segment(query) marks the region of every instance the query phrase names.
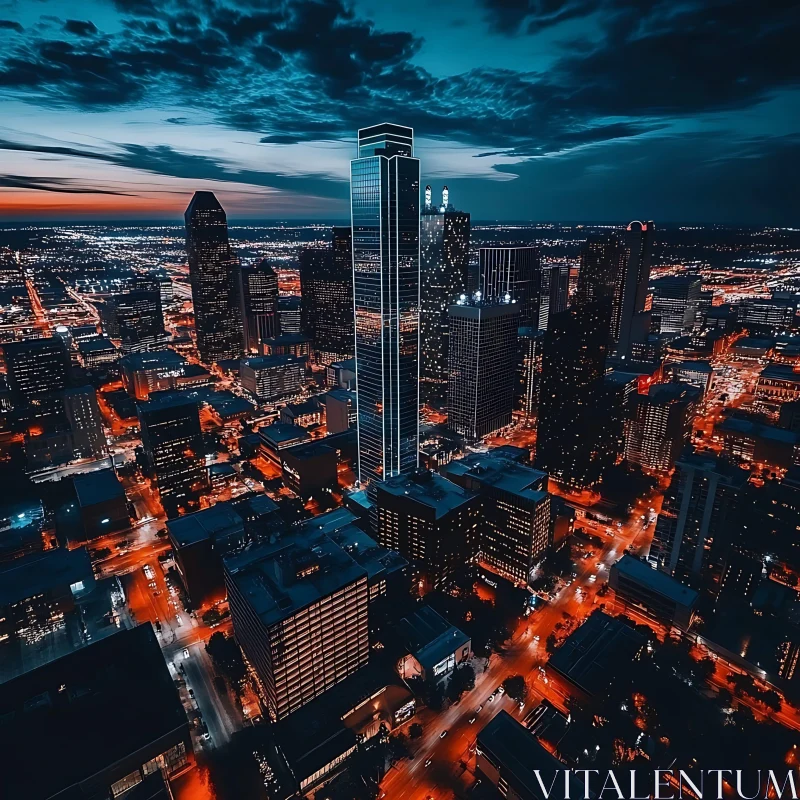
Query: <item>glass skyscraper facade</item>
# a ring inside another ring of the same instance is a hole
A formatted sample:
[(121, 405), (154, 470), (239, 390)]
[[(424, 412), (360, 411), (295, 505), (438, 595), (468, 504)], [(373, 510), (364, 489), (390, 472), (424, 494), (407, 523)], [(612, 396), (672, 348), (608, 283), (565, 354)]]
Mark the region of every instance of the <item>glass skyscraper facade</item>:
[(277, 337), (280, 333), (278, 311), (278, 275), (267, 259), (263, 259), (257, 264), (241, 269), (241, 296), (246, 348), (250, 352), (258, 352), (262, 340)]
[(364, 483), (415, 469), (418, 461), (419, 418), (420, 191), (420, 164), (413, 154), (413, 129), (386, 123), (358, 131), (358, 158), (351, 162), (351, 205), (353, 240), (353, 271), (358, 420), (359, 480)]

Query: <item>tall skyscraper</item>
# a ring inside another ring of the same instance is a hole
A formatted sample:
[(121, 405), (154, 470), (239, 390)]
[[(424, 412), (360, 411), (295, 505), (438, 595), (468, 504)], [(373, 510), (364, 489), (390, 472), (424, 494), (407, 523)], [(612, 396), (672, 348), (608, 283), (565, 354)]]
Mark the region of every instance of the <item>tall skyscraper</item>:
[(655, 225), (652, 221), (644, 222), (634, 221), (629, 224), (622, 238), (622, 250), (615, 290), (615, 299), (612, 316), (612, 338), (614, 355), (617, 360), (630, 360), (632, 343), (645, 341), (650, 331), (651, 321), (648, 307), (648, 290), (655, 230)]
[(589, 236), (582, 244), (580, 250), (580, 265), (576, 296), (576, 305), (586, 305), (604, 299), (614, 300), (616, 279), (619, 268), (621, 246), (616, 234)]
[(261, 340), (276, 337), (280, 334), (278, 310), (278, 278), (277, 274), (266, 258), (258, 263), (241, 269), (241, 297), (246, 349), (250, 352), (258, 352)]
[(312, 337), (314, 358), (317, 363), (327, 365), (353, 357), (354, 350), (352, 243), (352, 229), (348, 227), (334, 227), (332, 245), (325, 248), (304, 248), (299, 256), (302, 303), (302, 330)]
[(551, 317), (567, 309), (569, 297), (569, 266), (565, 264), (552, 264), (541, 267), (541, 278), (538, 315), (538, 330), (543, 331), (548, 328)]
[(538, 408), (542, 366), (542, 354), (545, 332), (528, 327), (519, 327), (518, 332), (518, 339), (515, 388), (515, 410), (519, 411), (528, 416), (532, 416)]
[(419, 420), (419, 376), (420, 226), (420, 164), (413, 154), (413, 129), (385, 123), (358, 131), (358, 158), (351, 162), (351, 189), (358, 422), (359, 480), (364, 482), (414, 470), (418, 462)]
[(511, 423), (514, 404), (515, 374), (520, 308), (509, 299), (505, 301), (461, 300), (449, 308), (450, 340), (448, 366), (448, 427), (470, 440), (476, 440), (495, 432)]
[(65, 390), (63, 397), (65, 415), (70, 425), (74, 450), (78, 457), (85, 458), (93, 457), (98, 458), (103, 456), (106, 452), (106, 443), (102, 425), (102, 421), (94, 387), (89, 385)]
[(690, 331), (694, 328), (701, 296), (702, 280), (700, 276), (694, 275), (669, 276), (652, 282), (652, 314), (651, 329), (653, 333), (668, 333), (679, 334)]
[(448, 310), (462, 292), (466, 291), (469, 279), (470, 214), (456, 210), (450, 201), (449, 190), (444, 187), (442, 204), (437, 206), (430, 201), (430, 185), (426, 189), (426, 198), (420, 221), (421, 287), (420, 300), (420, 392), (422, 401), (437, 404), (446, 399), (449, 332)]
[(103, 330), (111, 339), (121, 339), (123, 353), (150, 351), (158, 349), (163, 345), (165, 334), (160, 287), (156, 280), (143, 277), (138, 279), (134, 288), (130, 291), (110, 297), (99, 308)]
[(240, 282), (238, 260), (233, 253), (229, 244), (226, 214), (214, 194), (207, 191), (197, 191), (185, 212), (187, 254), (189, 263), (198, 351), (201, 360), (208, 363), (239, 358), (243, 351), (243, 329), (238, 291)]
[(521, 326), (539, 327), (539, 313), (541, 294), (541, 269), (539, 252), (537, 247), (497, 247), (481, 248), (479, 252), (480, 290), (485, 299), (503, 299), (507, 293), (520, 305)]
[(278, 302), (279, 327), (281, 334), (300, 334), (302, 331), (302, 307), (303, 303), (301, 297), (294, 296), (287, 296), (279, 297)]
[(607, 299), (576, 306), (553, 316), (544, 340), (535, 465), (555, 479), (575, 489), (591, 488), (599, 483), (604, 465), (601, 410), (605, 397), (603, 379), (606, 359), (611, 308), (611, 301)]
[(208, 481), (197, 400), (178, 394), (167, 394), (157, 399), (139, 403), (137, 408), (141, 431), (143, 451), (149, 468), (154, 475), (161, 500), (168, 515), (173, 516), (178, 506), (195, 499), (207, 486)]
[(13, 404), (16, 410), (68, 388), (70, 374), (69, 357), (64, 341), (61, 337), (56, 336), (6, 343), (2, 345), (7, 371), (7, 378)]

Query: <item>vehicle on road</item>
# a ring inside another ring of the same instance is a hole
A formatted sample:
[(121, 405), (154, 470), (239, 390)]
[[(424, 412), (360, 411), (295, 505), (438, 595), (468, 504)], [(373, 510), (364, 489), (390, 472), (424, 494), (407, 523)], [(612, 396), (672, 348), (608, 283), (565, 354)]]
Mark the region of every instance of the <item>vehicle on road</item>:
[(448, 731), (449, 730), (443, 730), (440, 735), (439, 738), (441, 739), (445, 737), (447, 735)]
[(183, 650), (183, 654), (184, 658), (189, 658), (190, 653), (189, 652), (188, 648), (184, 648)]
[(189, 688), (188, 691), (189, 697), (193, 699), (194, 699), (194, 692), (192, 688)]
[(430, 766), (432, 762), (433, 761), (429, 758), (428, 760), (427, 758), (424, 764), (424, 765), (426, 768)]
[(477, 718), (476, 716), (472, 716), (469, 720), (469, 724), (474, 724)]
[(596, 582), (597, 576), (593, 574), (589, 578), (589, 582), (592, 583)]

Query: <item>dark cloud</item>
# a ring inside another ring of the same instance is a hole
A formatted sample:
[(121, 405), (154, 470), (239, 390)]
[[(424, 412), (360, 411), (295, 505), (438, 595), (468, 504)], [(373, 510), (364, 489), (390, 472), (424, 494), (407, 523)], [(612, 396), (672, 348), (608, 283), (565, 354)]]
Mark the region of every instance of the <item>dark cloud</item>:
[(46, 177), (33, 177), (4, 174), (0, 174), (0, 187), (7, 188), (21, 189), (73, 194), (97, 194), (108, 195), (131, 196), (127, 193), (97, 188), (88, 187), (66, 178)]
[(90, 21), (83, 21), (71, 19), (67, 19), (64, 25), (64, 31), (79, 36), (92, 36), (98, 33), (97, 27)]
[(189, 120), (187, 117), (170, 117), (165, 119), (165, 122), (176, 125), (184, 125), (188, 124)]
[(23, 33), (24, 29), (22, 25), (17, 22), (12, 20), (0, 19), (0, 30), (11, 30), (15, 31), (19, 33)]

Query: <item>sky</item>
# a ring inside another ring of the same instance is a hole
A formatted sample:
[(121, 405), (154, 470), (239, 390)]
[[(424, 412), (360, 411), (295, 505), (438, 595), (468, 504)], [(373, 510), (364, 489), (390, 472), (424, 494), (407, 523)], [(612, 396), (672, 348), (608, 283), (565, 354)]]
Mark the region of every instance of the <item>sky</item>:
[(423, 182), (432, 184), (435, 198), (447, 183), (452, 202), (478, 220), (621, 222), (626, 220), (790, 226), (800, 224), (800, 4), (785, 0), (354, 0), (0, 0), (0, 223), (43, 220), (179, 220), (195, 189), (214, 190), (232, 219), (346, 219), (349, 215), (348, 182), (357, 129), (385, 120), (413, 127)]

